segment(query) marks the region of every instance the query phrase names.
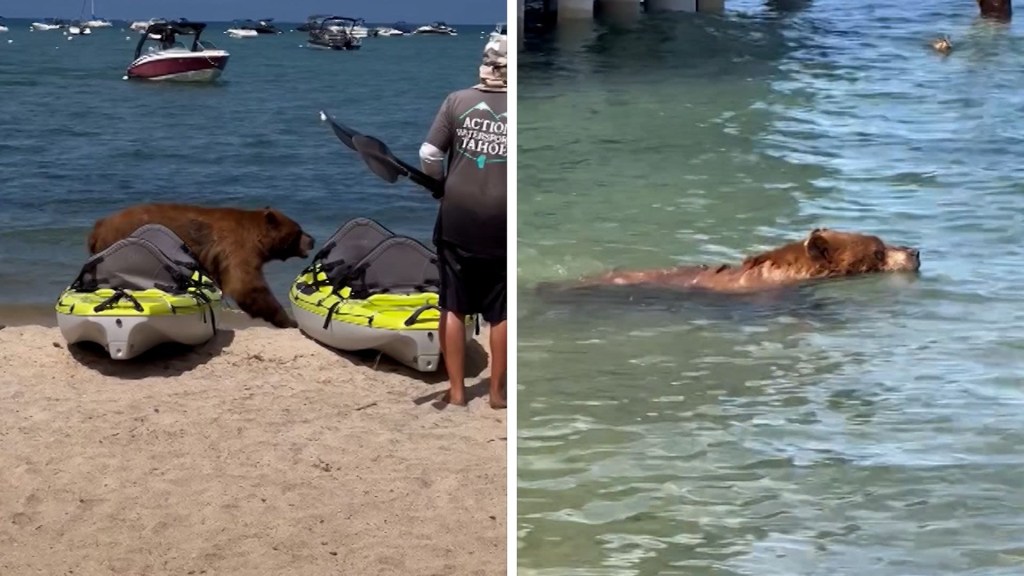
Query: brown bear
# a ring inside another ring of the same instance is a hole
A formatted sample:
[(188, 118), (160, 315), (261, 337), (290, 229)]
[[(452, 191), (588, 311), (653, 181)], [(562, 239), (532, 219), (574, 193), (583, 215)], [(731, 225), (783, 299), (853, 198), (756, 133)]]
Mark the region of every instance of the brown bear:
[(818, 228), (813, 230), (804, 240), (793, 242), (767, 252), (746, 258), (739, 266), (723, 264), (716, 267), (702, 266), (688, 266), (642, 271), (613, 271), (596, 276), (581, 279), (574, 287), (609, 285), (647, 285), (686, 289), (700, 289), (713, 292), (728, 293), (754, 292), (813, 280), (882, 272), (916, 271), (920, 268), (919, 251), (909, 247), (888, 245), (876, 236)]
[(279, 328), (294, 328), (298, 325), (285, 311), (268, 286), (262, 271), (264, 264), (273, 260), (286, 260), (292, 257), (306, 258), (314, 245), (314, 239), (302, 230), (299, 224), (276, 209), (251, 210), (178, 204), (145, 204), (130, 207), (96, 221), (88, 240), (89, 253), (94, 254), (125, 238), (144, 224), (160, 224), (170, 229), (181, 238), (221, 288), (224, 294), (234, 300), (241, 309), (252, 317), (264, 320)]

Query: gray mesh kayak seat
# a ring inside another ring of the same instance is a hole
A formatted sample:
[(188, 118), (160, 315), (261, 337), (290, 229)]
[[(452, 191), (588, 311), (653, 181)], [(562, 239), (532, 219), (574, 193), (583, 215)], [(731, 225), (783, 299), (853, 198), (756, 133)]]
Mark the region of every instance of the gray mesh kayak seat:
[[(113, 289), (114, 293), (109, 299), (98, 305), (95, 311), (99, 312), (123, 299), (134, 300), (128, 291), (156, 289), (169, 294), (191, 294), (201, 299), (207, 298), (205, 292), (197, 289), (217, 289), (182, 240), (166, 227), (155, 225), (146, 225), (88, 259), (70, 287), (71, 292), (94, 292), (103, 288)], [(136, 301), (135, 308), (142, 309)]]
[(176, 264), (191, 271), (191, 276), (209, 289), (218, 289), (209, 272), (202, 268), (196, 257), (184, 241), (168, 228), (159, 224), (146, 224), (130, 234), (129, 238), (140, 238), (146, 240), (155, 246)]
[(343, 225), (324, 245), (303, 273), (313, 273), (314, 280), (297, 288), (308, 295), (324, 286), (331, 286), (335, 292), (346, 287), (351, 289), (350, 298), (362, 299), (379, 293), (418, 293), (439, 291), (440, 278), (436, 254), (417, 240), (396, 234), (372, 219), (356, 218)]
[(374, 294), (391, 293), (403, 294), (439, 292), (440, 278), (437, 256), (417, 240), (402, 236), (394, 236), (381, 242), (348, 270), (343, 283), (349, 287), (353, 298), (364, 298)]
[(338, 282), (342, 281), (355, 265), (374, 249), (381, 242), (396, 235), (393, 232), (374, 220), (360, 217), (349, 221), (343, 225), (330, 237), (316, 254), (305, 272), (316, 270), (323, 273), (325, 277), (316, 276), (313, 285), (318, 288), (327, 285), (340, 289)]

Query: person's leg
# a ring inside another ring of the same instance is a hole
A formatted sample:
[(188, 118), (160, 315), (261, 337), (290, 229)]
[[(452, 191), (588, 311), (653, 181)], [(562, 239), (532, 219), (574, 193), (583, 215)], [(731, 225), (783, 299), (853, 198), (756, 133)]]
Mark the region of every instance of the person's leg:
[(465, 315), (459, 314), (446, 309), (442, 306), (443, 311), (440, 326), (440, 341), (445, 365), (450, 384), (448, 392), (444, 395), (443, 400), (451, 404), (462, 406), (466, 405), (465, 392), (465, 340), (466, 336)]
[(506, 407), (506, 395), (505, 382), (507, 367), (507, 321), (503, 320), (490, 326), (491, 373), (490, 378), (489, 396), (490, 406), (495, 409), (501, 409)]
[(484, 320), (490, 324), (490, 349), (491, 355), (489, 397), (491, 407), (495, 409), (501, 409), (506, 407), (506, 388), (507, 358), (508, 354), (507, 345), (506, 282), (507, 274), (506, 259), (502, 258), (488, 261), (486, 267), (488, 271), (487, 292), (484, 302)]
[(465, 393), (465, 314), (461, 312), (466, 304), (462, 265), (455, 250), (441, 243), (437, 250), (440, 279), (439, 306), (442, 310), (439, 329), (440, 346), (449, 382), (449, 390), (440, 400), (461, 406), (466, 404)]

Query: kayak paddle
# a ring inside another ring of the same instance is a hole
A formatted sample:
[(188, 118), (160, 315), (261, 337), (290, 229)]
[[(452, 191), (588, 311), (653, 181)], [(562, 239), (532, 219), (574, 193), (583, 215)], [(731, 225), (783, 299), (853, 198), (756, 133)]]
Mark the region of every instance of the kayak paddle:
[(406, 177), (414, 183), (430, 191), (434, 198), (441, 198), (444, 194), (444, 183), (439, 180), (428, 175), (394, 155), (387, 145), (377, 138), (363, 134), (332, 119), (324, 111), (320, 111), (321, 120), (327, 122), (338, 139), (348, 148), (358, 153), (370, 170), (379, 177), (390, 183), (394, 183), (401, 177)]

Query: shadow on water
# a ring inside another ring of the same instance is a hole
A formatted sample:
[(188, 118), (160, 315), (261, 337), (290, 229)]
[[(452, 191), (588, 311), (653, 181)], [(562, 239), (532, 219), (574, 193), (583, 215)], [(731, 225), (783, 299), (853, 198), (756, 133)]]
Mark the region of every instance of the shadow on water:
[(656, 70), (666, 74), (697, 75), (711, 71), (730, 75), (748, 73), (754, 66), (723, 66), (727, 63), (776, 63), (794, 49), (785, 35), (785, 26), (791, 25), (771, 14), (746, 15), (735, 13), (727, 15), (679, 13), (673, 14), (643, 15), (633, 22), (625, 23), (600, 19), (564, 22), (555, 29), (526, 38), (519, 63), (521, 79), (526, 82), (538, 81), (538, 73), (563, 70), (571, 63), (565, 58), (580, 57), (587, 60), (590, 67), (601, 72), (631, 72)]
[[(729, 325), (738, 328), (775, 325), (783, 318), (817, 328), (843, 328), (881, 306), (888, 308), (893, 297), (919, 279), (917, 274), (894, 274), (883, 277), (827, 280), (745, 294), (726, 294), (700, 290), (682, 290), (652, 286), (592, 286), (580, 287), (545, 281), (536, 285), (526, 303), (526, 310), (541, 309), (545, 318), (579, 318), (589, 324), (611, 325), (625, 316), (640, 317), (647, 316), (657, 323), (669, 319), (676, 324), (710, 323)], [(859, 285), (861, 296), (852, 298), (848, 292), (850, 283)], [(838, 290), (845, 286), (846, 294)]]

